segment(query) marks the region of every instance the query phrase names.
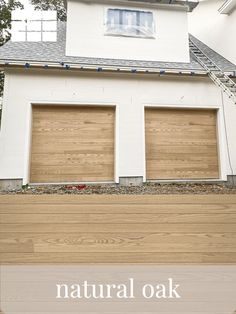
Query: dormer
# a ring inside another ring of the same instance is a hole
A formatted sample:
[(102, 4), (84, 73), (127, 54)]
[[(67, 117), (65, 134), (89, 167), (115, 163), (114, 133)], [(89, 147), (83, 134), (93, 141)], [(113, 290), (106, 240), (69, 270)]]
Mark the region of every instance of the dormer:
[(68, 0), (68, 7), (67, 35), (66, 46), (66, 56), (73, 56), (99, 58), (139, 60), (150, 61), (177, 62), (189, 62), (188, 25), (188, 20), (187, 13), (197, 5), (198, 1), (164, 0), (137, 1), (129, 0), (97, 0), (93, 1), (83, 0)]

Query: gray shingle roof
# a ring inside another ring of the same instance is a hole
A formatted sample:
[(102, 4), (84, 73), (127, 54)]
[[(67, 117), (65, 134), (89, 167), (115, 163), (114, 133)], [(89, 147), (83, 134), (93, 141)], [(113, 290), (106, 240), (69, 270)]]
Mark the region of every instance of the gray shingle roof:
[[(201, 65), (191, 56), (191, 63), (165, 62), (148, 61), (136, 60), (112, 59), (96, 58), (74, 57), (65, 56), (66, 30), (66, 23), (62, 22), (58, 22), (58, 38), (57, 42), (12, 42), (10, 41), (0, 48), (0, 64), (15, 62), (41, 62), (45, 64), (56, 63), (59, 67), (61, 63), (68, 64), (77, 64), (81, 66), (91, 65), (100, 66), (131, 67), (129, 68), (148, 68), (166, 70), (171, 69), (181, 71), (181, 70), (198, 71), (204, 71)], [(196, 38), (192, 38), (199, 43), (207, 55), (211, 56), (213, 59), (223, 70), (231, 72), (236, 71), (236, 66), (212, 50), (207, 46), (200, 42)]]
[(218, 65), (221, 70), (226, 72), (231, 71), (236, 72), (236, 66), (221, 55), (216, 52), (192, 35), (190, 35), (191, 40), (214, 62)]

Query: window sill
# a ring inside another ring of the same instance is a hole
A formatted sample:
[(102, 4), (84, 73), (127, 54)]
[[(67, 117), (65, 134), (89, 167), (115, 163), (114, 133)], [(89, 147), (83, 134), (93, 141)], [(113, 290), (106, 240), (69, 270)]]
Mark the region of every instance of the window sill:
[(104, 36), (120, 37), (136, 38), (143, 39), (155, 39), (157, 38), (153, 35), (149, 36), (141, 35), (135, 35), (123, 34), (109, 33), (105, 33)]

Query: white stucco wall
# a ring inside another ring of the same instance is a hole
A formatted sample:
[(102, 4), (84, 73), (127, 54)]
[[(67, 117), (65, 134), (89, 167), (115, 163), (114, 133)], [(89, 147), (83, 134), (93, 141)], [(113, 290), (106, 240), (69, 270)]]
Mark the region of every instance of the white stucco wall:
[(189, 14), (189, 30), (192, 34), (229, 60), (235, 64), (236, 64), (236, 42), (235, 38), (236, 30), (236, 8), (230, 15), (221, 14), (217, 11), (226, 0), (205, 0), (200, 2), (197, 8), (193, 12)]
[[(31, 103), (68, 104), (78, 105), (83, 104), (117, 105), (116, 120), (116, 181), (121, 176), (145, 176), (145, 162), (144, 107), (148, 105), (157, 106), (198, 107), (220, 108), (219, 126), (221, 153), (222, 178), (226, 180), (226, 174), (232, 174), (229, 164), (226, 146), (225, 128), (222, 111), (221, 91), (207, 78), (197, 78), (191, 77), (183, 78), (177, 77), (140, 76), (136, 74), (123, 75), (119, 74), (107, 75), (102, 73), (90, 74), (75, 72), (53, 72), (26, 70), (19, 71), (11, 70), (6, 73), (6, 81), (2, 125), (0, 136), (0, 179), (24, 178), (24, 183), (27, 183), (29, 150), (28, 146), (30, 137), (30, 111)], [(235, 133), (236, 107), (225, 97), (226, 126), (229, 144), (230, 160), (235, 175), (236, 173), (236, 148)]]
[[(122, 59), (163, 61), (172, 62), (189, 62), (188, 32), (187, 15), (186, 9), (173, 9), (171, 5), (169, 10), (161, 7), (156, 8), (134, 7), (129, 7), (91, 3), (70, 0), (68, 3), (67, 42), (66, 47), (66, 55), (71, 56), (75, 56)], [(156, 27), (156, 37), (151, 39), (114, 36), (105, 36), (105, 24), (106, 10), (109, 8), (131, 8), (152, 11), (154, 16)]]

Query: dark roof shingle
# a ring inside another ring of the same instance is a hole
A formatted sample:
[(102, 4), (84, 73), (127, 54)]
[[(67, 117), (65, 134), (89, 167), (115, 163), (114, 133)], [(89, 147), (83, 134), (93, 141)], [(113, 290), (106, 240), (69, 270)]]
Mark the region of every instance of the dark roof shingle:
[[(168, 62), (147, 61), (137, 60), (113, 59), (97, 58), (75, 57), (67, 56), (65, 55), (66, 33), (66, 22), (58, 22), (58, 37), (57, 42), (12, 42), (10, 41), (0, 48), (0, 63), (15, 62), (19, 61), (27, 63), (28, 62), (42, 62), (45, 64), (56, 63), (60, 64), (64, 63), (73, 64), (77, 64), (81, 66), (91, 65), (104, 66), (126, 67), (135, 68), (160, 69), (164, 70), (171, 69), (181, 71), (181, 70), (198, 71), (204, 71), (203, 67), (191, 55), (191, 59), (190, 63)], [(218, 65), (225, 71), (236, 71), (236, 66), (209, 48), (209, 47), (198, 41), (198, 42), (202, 47), (207, 55), (211, 56)], [(197, 41), (194, 37), (193, 40)]]

